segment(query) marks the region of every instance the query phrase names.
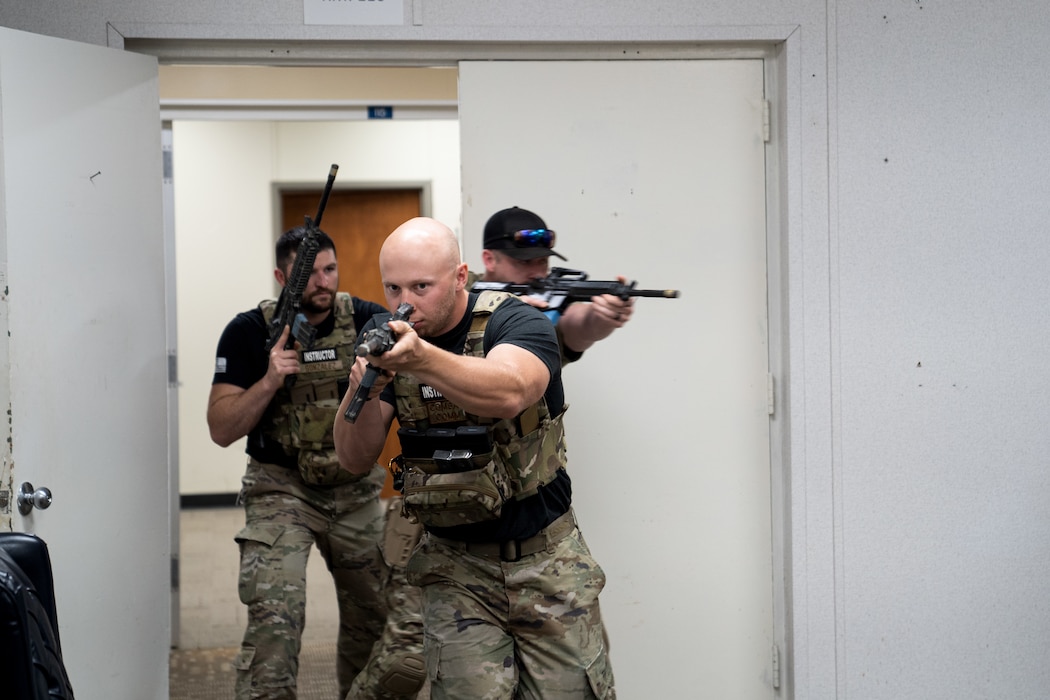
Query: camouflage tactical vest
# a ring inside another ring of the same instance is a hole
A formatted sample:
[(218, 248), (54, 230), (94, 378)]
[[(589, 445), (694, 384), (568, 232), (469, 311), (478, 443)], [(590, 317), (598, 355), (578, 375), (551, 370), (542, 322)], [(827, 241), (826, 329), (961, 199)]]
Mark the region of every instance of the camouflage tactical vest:
[[(423, 384), (411, 374), (398, 373), (394, 379), (397, 415), (401, 428), (404, 465), (408, 474), (435, 474), (445, 472), (444, 464), (432, 458), (432, 450), (413, 446), (411, 452), (419, 456), (409, 457), (404, 432), (409, 431), (424, 441), (438, 429), (454, 429), (460, 426), (485, 426), (491, 437), (494, 452), (486, 458), (495, 464), (497, 474), (494, 478), (501, 502), (509, 498), (519, 499), (535, 494), (539, 487), (552, 481), (558, 469), (567, 465), (562, 417), (565, 411), (553, 418), (544, 398), (512, 419), (484, 418), (468, 413), (446, 399), (432, 387)], [(493, 310), (513, 295), (507, 293), (486, 291), (480, 294), (471, 312), (473, 316), (462, 354), (484, 357), (483, 336)], [(435, 522), (407, 507), (412, 498), (406, 488), (406, 511), (429, 525), (446, 526), (475, 521), (464, 515), (451, 515), (442, 522)], [(433, 449), (449, 447), (448, 439), (434, 439)]]
[[(354, 348), (357, 336), (354, 323), (352, 299), (348, 293), (336, 293), (333, 312), (335, 321), (334, 329), (327, 337), (316, 339), (310, 349), (300, 351), (300, 371), (291, 389), (281, 387), (275, 396), (274, 408), (269, 413), (272, 422), (263, 429), (267, 438), (282, 445), (287, 454), (296, 456), (301, 477), (309, 485), (335, 485), (352, 481), (357, 477), (339, 467), (333, 440), (333, 426), (341, 398), (340, 385), (344, 386), (355, 359)], [(276, 310), (276, 300), (260, 302), (259, 306), (268, 327)]]

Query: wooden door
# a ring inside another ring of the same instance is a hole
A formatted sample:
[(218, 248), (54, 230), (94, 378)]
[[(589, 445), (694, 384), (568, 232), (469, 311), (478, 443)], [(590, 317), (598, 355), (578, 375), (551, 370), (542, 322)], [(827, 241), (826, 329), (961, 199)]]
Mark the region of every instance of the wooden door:
[[(385, 305), (378, 263), (379, 251), (387, 235), (406, 220), (421, 215), (421, 188), (406, 188), (402, 189), (374, 189), (332, 190), (320, 226), (334, 240), (340, 269), (339, 289), (357, 297)], [(315, 217), (322, 192), (319, 188), (315, 190), (297, 190), (281, 192), (281, 211), (282, 231), (303, 224), (305, 216)], [(396, 434), (396, 419), (379, 462), (383, 467), (400, 452)], [(386, 497), (395, 495), (389, 474), (382, 495)]]

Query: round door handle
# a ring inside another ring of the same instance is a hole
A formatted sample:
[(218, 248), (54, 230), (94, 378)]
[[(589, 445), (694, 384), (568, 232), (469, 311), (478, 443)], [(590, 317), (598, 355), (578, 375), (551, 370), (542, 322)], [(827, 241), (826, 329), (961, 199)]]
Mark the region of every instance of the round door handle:
[(19, 512), (24, 516), (29, 514), (34, 507), (42, 510), (48, 508), (52, 502), (52, 495), (49, 489), (44, 487), (34, 490), (33, 485), (29, 482), (24, 482), (21, 486), (17, 497), (17, 501)]

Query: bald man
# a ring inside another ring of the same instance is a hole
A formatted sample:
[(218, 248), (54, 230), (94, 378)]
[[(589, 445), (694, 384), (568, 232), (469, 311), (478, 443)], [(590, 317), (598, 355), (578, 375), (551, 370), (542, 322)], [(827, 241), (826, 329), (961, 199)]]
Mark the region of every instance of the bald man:
[(598, 599), (606, 579), (583, 540), (573, 515), (562, 420), (564, 408), (559, 345), (553, 326), (541, 312), (505, 292), (470, 293), (466, 288), (468, 273), (452, 230), (431, 218), (415, 218), (401, 225), (387, 238), (379, 257), (387, 305), (392, 309), (406, 302), (414, 307), (409, 322), (389, 321), (398, 342), (384, 354), (357, 360), (339, 413), (344, 413), (365, 372), (365, 360), (383, 371), (354, 424), (337, 418), (333, 432), (341, 467), (353, 473), (368, 473), (381, 451), (394, 417), (398, 417), (405, 512), (423, 524), (425, 532), (408, 565), (408, 581), (421, 588), (427, 667), (433, 700), (491, 697), (615, 698)]

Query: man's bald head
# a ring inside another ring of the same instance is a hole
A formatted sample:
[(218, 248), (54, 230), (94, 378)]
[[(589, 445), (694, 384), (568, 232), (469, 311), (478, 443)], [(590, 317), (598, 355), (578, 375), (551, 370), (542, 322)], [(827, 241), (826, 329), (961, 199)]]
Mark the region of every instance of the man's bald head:
[(431, 218), (418, 217), (409, 220), (397, 227), (387, 238), (380, 251), (379, 264), (388, 306), (393, 310), (403, 301), (412, 304), (416, 311), (410, 317), (418, 333), (424, 337), (432, 337), (451, 330), (465, 313), (467, 302), (466, 280), (467, 266), (462, 263), (457, 237), (449, 227)]
[(387, 238), (382, 247), (379, 258), (381, 270), (385, 259), (400, 258), (407, 258), (415, 260), (425, 260), (431, 263), (441, 263), (453, 270), (461, 261), (458, 241), (453, 231), (441, 222), (427, 217), (416, 217), (405, 222), (396, 228)]

